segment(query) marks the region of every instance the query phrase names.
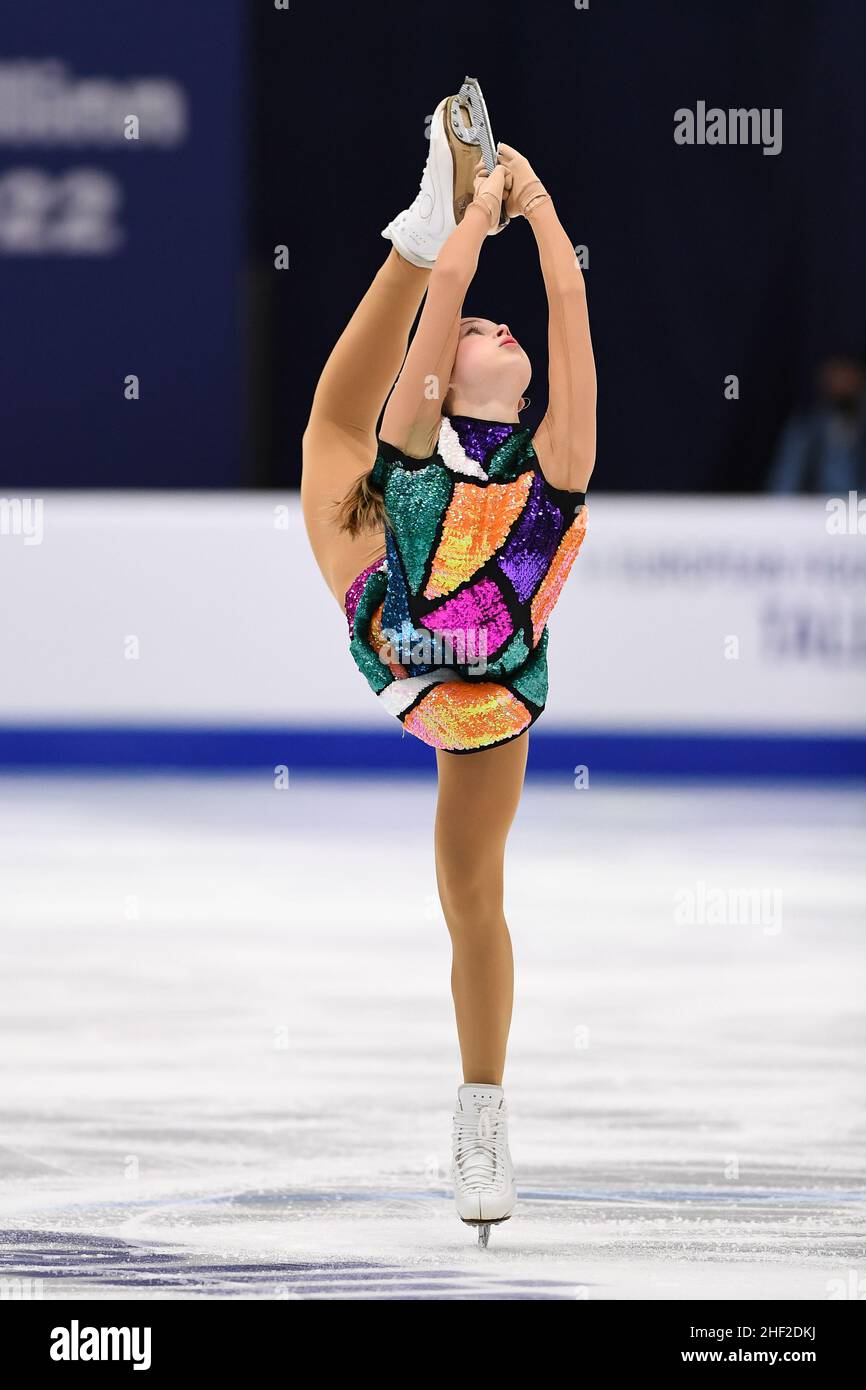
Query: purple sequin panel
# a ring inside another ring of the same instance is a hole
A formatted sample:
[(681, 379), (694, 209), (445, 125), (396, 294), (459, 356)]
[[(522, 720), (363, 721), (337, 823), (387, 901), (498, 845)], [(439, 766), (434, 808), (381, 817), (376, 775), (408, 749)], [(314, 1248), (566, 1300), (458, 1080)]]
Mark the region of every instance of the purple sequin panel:
[(520, 426), (512, 423), (501, 423), (478, 420), (471, 417), (456, 415), (449, 418), (452, 425), (467, 456), (484, 466), (487, 460), (498, 447)]
[(358, 605), (365, 585), (370, 575), (381, 566), (382, 560), (377, 560), (361, 572), (353, 581), (346, 593), (344, 606), (349, 626), (350, 636), (354, 636), (354, 621)]
[(518, 523), (497, 561), (510, 580), (521, 602), (525, 602), (535, 591), (548, 571), (561, 535), (563, 520), (562, 514), (545, 492), (542, 478), (536, 473), (528, 500)]

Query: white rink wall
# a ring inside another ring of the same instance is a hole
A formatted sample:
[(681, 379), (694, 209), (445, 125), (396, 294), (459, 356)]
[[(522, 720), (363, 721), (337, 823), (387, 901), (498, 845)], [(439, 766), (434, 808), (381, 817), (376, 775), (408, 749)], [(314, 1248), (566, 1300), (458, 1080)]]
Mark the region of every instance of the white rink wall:
[[(308, 548), (296, 493), (50, 493), (23, 505), (5, 498), (0, 516), (1, 725), (116, 724), (238, 726), (253, 725), (379, 729), (390, 723), (348, 656), (346, 623), (319, 576)], [(551, 621), (551, 696), (540, 729), (824, 733), (861, 737), (866, 731), (866, 539), (856, 531), (856, 514), (846, 505), (841, 525), (822, 499), (713, 498), (591, 496), (588, 536)]]

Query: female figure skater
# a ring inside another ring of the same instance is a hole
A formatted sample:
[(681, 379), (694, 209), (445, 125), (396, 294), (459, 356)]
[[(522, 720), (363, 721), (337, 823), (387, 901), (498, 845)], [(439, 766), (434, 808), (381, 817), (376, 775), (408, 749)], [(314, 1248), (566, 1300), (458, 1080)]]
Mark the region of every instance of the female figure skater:
[[(393, 246), (330, 355), (317, 387), (303, 442), (302, 505), (318, 567), (349, 621), (351, 654), (379, 698), (410, 732), (436, 749), (438, 772), (435, 855), (438, 890), (453, 946), (452, 987), (464, 1078), (453, 1119), (451, 1169), (460, 1219), (479, 1227), (479, 1244), (486, 1245), (490, 1224), (509, 1218), (516, 1200), (502, 1081), (513, 999), (513, 958), (503, 907), (503, 852), (523, 786), (529, 728), (545, 706), (547, 687), (547, 620), (582, 542), (586, 521), (585, 492), (594, 465), (596, 381), (582, 273), (550, 196), (523, 155), (505, 144), (494, 149), (480, 88), (468, 77), (459, 93), (440, 102), (431, 124), (430, 149), (418, 197), (381, 233)], [(522, 216), (535, 236), (548, 303), (549, 405), (535, 436), (519, 420), (531, 362), (504, 322), (460, 315), (486, 238)], [(424, 309), (407, 355), (408, 334), (425, 293)]]

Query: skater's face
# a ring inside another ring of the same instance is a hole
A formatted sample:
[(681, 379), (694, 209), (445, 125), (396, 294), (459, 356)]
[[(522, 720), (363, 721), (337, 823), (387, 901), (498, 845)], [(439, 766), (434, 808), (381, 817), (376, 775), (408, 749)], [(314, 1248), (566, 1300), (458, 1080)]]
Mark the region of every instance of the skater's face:
[(513, 404), (515, 409), (531, 377), (531, 364), (526, 353), (511, 331), (507, 323), (498, 323), (481, 318), (469, 317), (461, 319), (454, 363), (449, 390), (461, 400), (479, 407), (489, 403)]

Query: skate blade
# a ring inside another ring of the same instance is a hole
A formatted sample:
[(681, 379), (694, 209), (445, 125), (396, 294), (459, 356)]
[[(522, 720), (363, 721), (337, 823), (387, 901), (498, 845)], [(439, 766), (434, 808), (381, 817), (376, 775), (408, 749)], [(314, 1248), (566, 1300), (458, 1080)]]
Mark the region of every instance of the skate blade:
[[(481, 151), (487, 173), (492, 173), (497, 163), (497, 150), (493, 138), (489, 115), (478, 80), (467, 75), (458, 95), (457, 102), (462, 102), (468, 107), (472, 123), (471, 130)], [(499, 224), (489, 235), (500, 231), (510, 222), (503, 203), (500, 212)]]
[(457, 99), (468, 107), (472, 124), (471, 128), (474, 138), (480, 147), (487, 173), (491, 173), (496, 166), (497, 158), (489, 116), (480, 86), (476, 79), (467, 76), (459, 91)]
[(473, 196), (476, 165), (478, 161), (479, 145), (474, 136), (474, 128), (470, 125), (464, 125), (463, 113), (471, 120), (468, 110), (454, 97), (450, 105), (450, 113), (445, 111), (445, 132), (451, 151), (454, 168), (454, 181), (453, 211), (455, 223), (459, 224)]
[(511, 1219), (510, 1215), (502, 1217), (488, 1220), (468, 1218), (460, 1218), (464, 1223), (477, 1229), (478, 1235), (478, 1248), (487, 1248), (489, 1239), (490, 1231), (492, 1226), (497, 1226)]

